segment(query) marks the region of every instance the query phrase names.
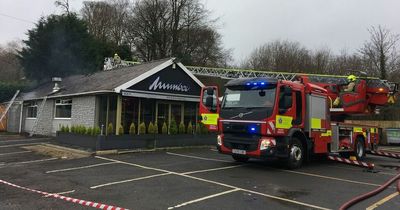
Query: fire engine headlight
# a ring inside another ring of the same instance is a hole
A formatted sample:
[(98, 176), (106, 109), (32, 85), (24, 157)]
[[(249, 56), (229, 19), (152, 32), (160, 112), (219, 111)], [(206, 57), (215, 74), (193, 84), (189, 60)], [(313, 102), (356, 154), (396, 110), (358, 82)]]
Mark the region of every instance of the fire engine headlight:
[(277, 144), (276, 143), (275, 139), (269, 138), (265, 138), (267, 139), (261, 139), (260, 148), (260, 150), (264, 150), (270, 148), (268, 147), (273, 147)]
[(217, 138), (217, 143), (220, 147), (222, 144), (222, 139), (221, 135), (218, 135)]

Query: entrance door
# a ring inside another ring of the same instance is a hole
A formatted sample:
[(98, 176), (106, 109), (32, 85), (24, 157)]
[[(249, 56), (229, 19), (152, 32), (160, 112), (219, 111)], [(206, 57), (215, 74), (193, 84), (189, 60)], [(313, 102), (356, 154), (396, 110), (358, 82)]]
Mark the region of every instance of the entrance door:
[(177, 124), (178, 127), (180, 123), (184, 118), (184, 107), (182, 103), (171, 102), (161, 101), (162, 102), (157, 102), (157, 111), (156, 109), (157, 115), (157, 120), (159, 131), (160, 134), (162, 131), (162, 126), (164, 122), (167, 123), (168, 129), (169, 131), (170, 121), (171, 123), (171, 119), (173, 116)]
[(175, 121), (178, 127), (180, 123), (181, 123), (183, 115), (182, 117), (182, 104), (170, 104), (171, 106), (171, 117), (174, 117)]
[(162, 126), (164, 122), (168, 125), (169, 125), (169, 104), (159, 103), (158, 102), (157, 109), (158, 113), (157, 114), (157, 121), (159, 132), (160, 134), (162, 131)]

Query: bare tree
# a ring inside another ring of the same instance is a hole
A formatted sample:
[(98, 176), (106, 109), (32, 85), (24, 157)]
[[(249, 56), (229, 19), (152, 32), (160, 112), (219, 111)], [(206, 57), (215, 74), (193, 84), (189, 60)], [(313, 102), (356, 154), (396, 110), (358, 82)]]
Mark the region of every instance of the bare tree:
[(10, 82), (11, 81), (17, 81), (22, 79), (23, 75), (23, 70), (17, 55), (19, 50), (22, 48), (20, 42), (10, 42), (5, 46), (0, 46), (0, 81)]
[(310, 72), (315, 73), (321, 73), (319, 74), (327, 73), (329, 72), (329, 68), (333, 58), (332, 52), (327, 48), (323, 48), (319, 49), (315, 50), (317, 51), (311, 52), (311, 57), (312, 63), (311, 67)]
[(223, 49), (220, 34), (216, 31), (213, 20), (209, 18), (210, 14), (204, 7), (199, 0), (141, 0), (136, 2), (132, 9), (132, 15), (128, 23), (128, 31), (127, 35), (128, 39), (133, 45), (135, 50), (142, 59), (148, 61), (172, 56), (180, 58), (182, 62), (186, 64), (207, 65), (225, 65), (226, 61), (230, 59), (230, 51)]
[(388, 74), (392, 73), (398, 69), (398, 62), (399, 56), (396, 50), (396, 46), (400, 38), (399, 34), (393, 34), (390, 30), (383, 27), (379, 25), (378, 27), (371, 26), (368, 30), (370, 34), (370, 40), (365, 42), (362, 48), (359, 50), (364, 59), (365, 65), (370, 74), (377, 75), (382, 79), (387, 79)]
[(254, 50), (250, 56), (248, 62), (247, 67), (252, 68), (259, 70), (275, 71), (296, 72), (306, 72), (310, 73), (312, 62), (310, 54), (308, 50), (297, 42), (283, 41), (275, 41), (266, 44)]
[(96, 37), (99, 40), (104, 41), (108, 40), (111, 33), (110, 31), (112, 15), (112, 11), (113, 11), (112, 7), (109, 3), (102, 1), (97, 2), (91, 1), (85, 1), (81, 10), (82, 19), (86, 21), (88, 27), (89, 33)]
[(364, 71), (365, 69), (363, 65), (363, 61), (361, 57), (355, 53), (349, 55), (348, 50), (344, 49), (339, 52), (341, 53), (337, 55), (333, 55), (329, 64), (328, 70), (324, 73), (330, 74), (343, 75), (355, 74), (353, 73), (360, 71)]
[(54, 4), (58, 7), (60, 7), (64, 10), (67, 15), (71, 14), (70, 13), (70, 7), (69, 0), (56, 0)]
[(92, 1), (85, 1), (81, 10), (81, 14), (83, 19), (87, 22), (88, 28), (90, 33), (100, 40), (105, 41), (110, 41), (117, 45), (121, 45), (126, 39), (127, 24), (129, 12), (130, 2), (127, 0), (111, 0), (109, 1), (100, 1), (96, 2)]

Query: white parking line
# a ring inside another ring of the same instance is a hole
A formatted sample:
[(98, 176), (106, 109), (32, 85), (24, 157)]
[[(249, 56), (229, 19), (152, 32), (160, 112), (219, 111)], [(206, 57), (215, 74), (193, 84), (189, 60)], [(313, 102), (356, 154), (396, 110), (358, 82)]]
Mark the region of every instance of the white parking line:
[[(276, 170), (292, 173), (293, 173), (310, 176), (321, 178), (329, 179), (339, 181), (351, 183), (358, 184), (373, 186), (381, 186), (380, 184), (376, 184), (372, 183), (362, 182), (345, 179), (338, 178), (334, 177), (326, 176), (315, 174), (303, 172), (294, 171), (281, 169), (271, 168), (273, 167), (267, 167)], [(197, 159), (206, 159), (202, 157), (184, 155), (184, 157), (192, 158)], [(215, 161), (215, 159), (208, 159), (211, 161)], [(177, 155), (179, 155), (178, 153)]]
[(54, 160), (59, 159), (57, 158), (49, 158), (47, 159), (31, 160), (31, 161), (15, 162), (6, 163), (6, 165), (11, 165), (24, 164), (31, 163), (42, 162)]
[(327, 179), (339, 181), (351, 183), (356, 184), (372, 186), (376, 186), (378, 187), (382, 185), (378, 184), (377, 184), (365, 182), (356, 181), (345, 179), (333, 177), (321, 175), (304, 172), (296, 171), (286, 170), (280, 169), (278, 170), (290, 173), (298, 174), (302, 175), (315, 177)]
[(198, 156), (185, 155), (176, 153), (166, 152), (166, 154), (178, 156), (190, 158), (193, 158), (203, 160), (207, 160), (219, 162), (227, 162), (231, 163), (234, 161), (223, 160), (210, 158), (196, 157)]
[(207, 196), (193, 200), (186, 202), (182, 203), (172, 207), (168, 207), (169, 210), (171, 209), (180, 208), (180, 207), (188, 205), (194, 203), (198, 202), (212, 198), (223, 195), (234, 192), (239, 191), (241, 190), (239, 189), (234, 189), (230, 190), (215, 194)]
[(90, 165), (78, 167), (69, 168), (53, 170), (49, 171), (44, 172), (46, 173), (50, 173), (61, 172), (75, 170), (90, 168), (95, 167), (106, 165), (114, 164), (118, 164), (115, 162), (106, 162), (108, 163), (103, 163)]
[(131, 179), (119, 181), (113, 182), (108, 183), (94, 186), (89, 187), (92, 189), (94, 189), (107, 186), (118, 184), (130, 182), (152, 178), (162, 176), (169, 175), (172, 173), (161, 173), (163, 174), (158, 174), (142, 177)]
[(41, 144), (42, 143), (49, 143), (47, 142), (41, 142), (39, 143), (33, 143), (19, 144), (2, 145), (0, 147), (1, 148), (13, 147), (22, 146), (37, 145)]
[(37, 138), (35, 139), (24, 139), (12, 140), (0, 141), (0, 143), (6, 143), (21, 142), (26, 142), (33, 141), (44, 140), (46, 141), (52, 139), (50, 138)]
[(209, 149), (212, 151), (218, 152), (218, 150), (216, 149)]
[[(124, 183), (129, 182), (146, 179), (155, 177), (167, 175), (172, 174), (168, 172), (169, 173), (164, 173), (155, 175), (145, 176), (147, 177), (142, 177), (131, 179), (119, 181), (103, 184), (90, 187), (92, 189), (103, 187), (116, 184)], [(236, 165), (234, 166), (223, 167), (217, 168), (209, 169), (193, 171), (185, 172), (181, 174), (187, 175), (188, 174), (200, 173), (204, 172), (221, 170), (240, 167), (243, 165)], [(115, 163), (117, 162), (113, 162), (111, 163)]]
[(129, 165), (142, 168), (147, 169), (165, 172), (166, 173), (170, 173), (176, 175), (201, 181), (217, 185), (235, 189), (239, 189), (239, 190), (259, 195), (273, 199), (283, 201), (290, 203), (308, 207), (318, 209), (324, 210), (328, 210), (328, 208), (318, 206), (302, 202), (284, 198), (267, 194), (262, 193), (251, 190), (246, 189), (219, 182), (214, 181), (196, 177), (184, 174), (156, 168), (152, 167), (149, 167), (137, 164), (127, 162), (99, 156), (95, 156), (95, 158), (97, 158), (105, 160), (117, 162), (123, 164)]
[(49, 197), (54, 195), (52, 194), (64, 195), (62, 194), (67, 194), (75, 192), (75, 190), (70, 190), (72, 191), (67, 191), (63, 192), (53, 193), (46, 195), (42, 196), (45, 197)]
[(240, 167), (244, 166), (246, 164), (240, 164), (242, 165), (229, 166), (225, 167), (221, 167), (217, 168), (209, 169), (202, 170), (192, 171), (181, 173), (182, 174), (186, 174), (184, 175), (189, 174), (200, 173), (204, 172), (215, 171), (228, 169)]
[(18, 151), (20, 152), (16, 152), (4, 153), (0, 154), (0, 156), (11, 155), (20, 154), (33, 152), (31, 151)]

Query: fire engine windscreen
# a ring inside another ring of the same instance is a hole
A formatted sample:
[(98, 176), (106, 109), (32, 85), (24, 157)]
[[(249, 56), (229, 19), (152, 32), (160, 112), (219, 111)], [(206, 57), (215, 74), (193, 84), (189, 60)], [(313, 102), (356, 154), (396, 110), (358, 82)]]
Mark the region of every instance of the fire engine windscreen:
[(222, 104), (222, 109), (241, 108), (267, 108), (272, 110), (274, 105), (275, 99), (276, 88), (272, 88), (268, 89), (261, 89), (247, 90), (236, 90), (226, 89), (226, 90)]

